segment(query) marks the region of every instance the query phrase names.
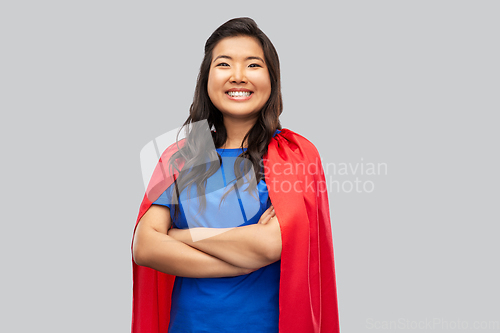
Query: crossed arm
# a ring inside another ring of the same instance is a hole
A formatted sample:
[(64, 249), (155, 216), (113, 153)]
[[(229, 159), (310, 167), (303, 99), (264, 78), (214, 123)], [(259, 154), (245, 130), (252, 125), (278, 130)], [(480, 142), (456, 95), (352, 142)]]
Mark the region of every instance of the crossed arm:
[(210, 277), (223, 277), (247, 274), (280, 259), (281, 255), (281, 235), (279, 223), (272, 207), (265, 212), (257, 224), (235, 228), (223, 229), (216, 228), (170, 229), (172, 223), (169, 208), (153, 204), (141, 219), (135, 232), (133, 247), (133, 257), (136, 264), (149, 267), (165, 273), (179, 276), (203, 278)]

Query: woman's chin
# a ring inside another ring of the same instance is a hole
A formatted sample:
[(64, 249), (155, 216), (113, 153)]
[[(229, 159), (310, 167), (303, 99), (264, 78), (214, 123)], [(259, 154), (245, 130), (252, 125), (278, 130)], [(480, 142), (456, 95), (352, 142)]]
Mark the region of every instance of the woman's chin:
[(221, 111), (222, 114), (224, 119), (245, 120), (254, 120), (258, 118), (259, 112), (257, 111), (252, 110), (232, 109), (233, 110), (229, 110)]

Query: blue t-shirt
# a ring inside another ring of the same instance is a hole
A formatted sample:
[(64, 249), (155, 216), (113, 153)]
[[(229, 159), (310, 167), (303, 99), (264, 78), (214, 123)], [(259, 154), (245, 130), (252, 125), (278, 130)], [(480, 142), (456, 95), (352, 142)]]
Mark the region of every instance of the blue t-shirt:
[[(246, 332), (278, 333), (279, 304), (280, 260), (248, 274), (234, 277), (210, 278), (198, 278), (176, 277), (173, 287), (169, 329), (168, 333), (201, 333)], [(180, 215), (175, 219), (172, 198), (173, 186), (170, 186), (153, 204), (169, 206), (174, 227), (182, 229), (197, 227), (224, 228), (256, 224), (262, 214), (271, 205), (265, 181), (261, 180), (257, 185), (258, 193), (245, 191), (248, 186), (247, 181), (236, 191), (232, 188), (221, 203), (222, 196), (231, 188), (236, 179), (234, 168), (236, 157), (242, 153), (242, 149), (216, 149), (222, 160), (221, 167), (207, 180), (205, 197), (206, 201), (206, 208), (203, 213), (199, 213), (199, 202), (196, 191), (196, 187), (192, 187), (188, 197), (188, 190), (183, 190), (179, 197)]]

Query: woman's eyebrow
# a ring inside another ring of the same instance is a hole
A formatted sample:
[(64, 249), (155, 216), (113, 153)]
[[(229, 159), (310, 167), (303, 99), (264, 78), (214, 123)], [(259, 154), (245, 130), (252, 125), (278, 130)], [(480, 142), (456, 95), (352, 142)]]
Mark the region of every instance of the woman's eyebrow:
[[(263, 59), (257, 56), (250, 56), (245, 59), (246, 60), (259, 60), (265, 63)], [(218, 55), (213, 61), (214, 63), (217, 59), (222, 58), (228, 59), (232, 60), (232, 57), (225, 55)]]

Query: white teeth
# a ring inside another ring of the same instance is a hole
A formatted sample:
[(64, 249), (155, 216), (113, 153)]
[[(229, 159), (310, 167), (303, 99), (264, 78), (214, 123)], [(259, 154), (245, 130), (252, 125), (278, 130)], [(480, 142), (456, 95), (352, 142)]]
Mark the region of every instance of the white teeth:
[(227, 94), (232, 97), (247, 97), (251, 95), (251, 92), (235, 91), (231, 91), (227, 92)]

